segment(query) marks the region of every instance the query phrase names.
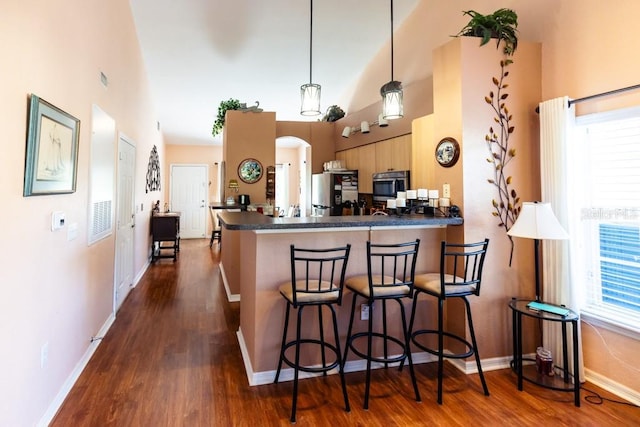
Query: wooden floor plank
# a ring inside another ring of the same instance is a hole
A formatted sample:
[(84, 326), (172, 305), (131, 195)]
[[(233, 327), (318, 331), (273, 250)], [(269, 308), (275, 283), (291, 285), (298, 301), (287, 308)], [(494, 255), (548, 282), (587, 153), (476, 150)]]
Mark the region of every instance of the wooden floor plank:
[[(249, 387), (236, 335), (239, 323), (239, 303), (227, 302), (219, 272), (218, 244), (210, 248), (206, 239), (182, 241), (178, 261), (160, 260), (151, 266), (123, 304), (114, 323), (60, 409), (50, 426), (274, 426), (289, 425), (292, 386), (290, 382)], [(466, 376), (448, 365), (444, 385), (444, 405), (436, 404), (436, 366), (432, 363), (416, 366), (423, 403), (415, 402), (408, 371), (374, 370), (369, 411), (362, 410), (365, 374), (360, 372), (346, 374), (352, 411), (345, 413), (339, 379), (336, 375), (303, 380), (300, 384), (297, 426), (360, 426), (373, 427), (425, 425), (446, 426), (490, 425), (547, 426), (640, 426), (640, 409), (608, 402), (597, 406), (583, 400), (580, 409), (573, 406), (573, 394), (542, 389), (526, 383), (522, 392), (517, 391), (515, 375), (508, 369), (485, 373), (491, 396), (484, 396), (477, 375)], [(611, 398), (618, 398), (588, 383), (584, 386)]]

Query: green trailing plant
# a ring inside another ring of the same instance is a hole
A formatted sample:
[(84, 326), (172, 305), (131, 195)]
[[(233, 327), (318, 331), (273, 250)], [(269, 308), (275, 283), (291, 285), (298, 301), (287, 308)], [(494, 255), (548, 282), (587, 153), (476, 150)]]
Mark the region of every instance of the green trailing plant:
[(345, 112), (337, 105), (331, 105), (327, 110), (326, 114), (323, 116), (322, 121), (329, 122), (334, 122), (344, 117), (345, 116)]
[[(521, 199), (512, 185), (512, 176), (508, 175), (506, 171), (507, 166), (516, 154), (515, 148), (510, 147), (510, 140), (515, 128), (512, 123), (512, 115), (509, 111), (506, 102), (509, 96), (506, 90), (509, 84), (505, 81), (509, 74), (507, 67), (514, 61), (508, 59), (500, 60), (501, 73), (500, 78), (493, 77), (492, 82), (495, 88), (485, 97), (485, 101), (495, 112), (494, 120), (497, 127), (491, 126), (485, 140), (491, 155), (487, 160), (493, 167), (493, 178), (488, 179), (489, 183), (496, 187), (497, 197), (492, 200), (493, 209), (492, 216), (499, 218), (499, 226), (508, 231), (516, 220), (521, 210)], [(511, 249), (509, 261), (510, 266), (513, 256), (514, 242), (512, 237), (508, 235), (511, 245)]]
[(241, 104), (239, 100), (231, 98), (229, 100), (220, 102), (216, 119), (213, 125), (212, 132), (212, 136), (216, 137), (215, 136), (221, 132), (224, 126), (225, 122), (225, 115), (228, 110), (237, 110), (241, 108)]
[(496, 47), (498, 48), (502, 40), (504, 43), (504, 53), (508, 55), (513, 55), (517, 48), (518, 43), (517, 14), (512, 9), (502, 8), (489, 15), (483, 15), (473, 10), (463, 11), (463, 14), (469, 16), (471, 19), (461, 30), (456, 36), (475, 36), (481, 38), (480, 47), (486, 44), (492, 39), (497, 39)]

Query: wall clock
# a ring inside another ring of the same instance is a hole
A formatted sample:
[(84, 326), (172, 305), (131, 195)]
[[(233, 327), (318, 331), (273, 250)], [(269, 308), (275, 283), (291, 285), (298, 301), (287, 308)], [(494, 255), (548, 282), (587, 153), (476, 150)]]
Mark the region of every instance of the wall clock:
[(257, 159), (248, 158), (241, 162), (238, 168), (238, 175), (243, 182), (251, 184), (257, 182), (261, 178), (263, 173), (263, 169), (261, 164)]
[(459, 158), (460, 152), (460, 147), (458, 143), (454, 138), (450, 137), (445, 137), (437, 144), (435, 152), (435, 156), (437, 161), (441, 166), (446, 167), (450, 167), (456, 164)]

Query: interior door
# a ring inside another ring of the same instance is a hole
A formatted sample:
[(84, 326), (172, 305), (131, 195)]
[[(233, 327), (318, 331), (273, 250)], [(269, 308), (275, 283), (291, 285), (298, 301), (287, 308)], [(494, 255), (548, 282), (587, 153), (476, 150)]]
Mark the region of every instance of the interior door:
[(133, 286), (134, 268), (134, 230), (135, 224), (134, 181), (136, 150), (134, 144), (121, 134), (118, 141), (117, 206), (116, 257), (115, 270), (115, 284), (114, 311), (117, 311)]
[(208, 181), (208, 165), (171, 165), (170, 202), (171, 210), (175, 212), (180, 212), (180, 238), (202, 238), (206, 237), (207, 216), (208, 203), (207, 199)]

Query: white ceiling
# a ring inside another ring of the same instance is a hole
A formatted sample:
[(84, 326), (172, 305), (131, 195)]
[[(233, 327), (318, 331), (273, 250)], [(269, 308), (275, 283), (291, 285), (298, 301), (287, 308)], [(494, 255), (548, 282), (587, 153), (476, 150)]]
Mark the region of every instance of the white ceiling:
[[(320, 116), (309, 118), (300, 115), (300, 85), (309, 82), (309, 0), (130, 0), (131, 6), (155, 105), (162, 130), (169, 143), (200, 144), (221, 144), (220, 136), (212, 138), (211, 130), (220, 101), (235, 98), (252, 106), (257, 100), (265, 111), (275, 111), (277, 120), (318, 120)], [(313, 82), (322, 85), (321, 110), (333, 104), (348, 105), (350, 90), (371, 60), (390, 38), (390, 0), (315, 0), (313, 14)], [(418, 4), (419, 0), (394, 0), (394, 28), (397, 29)]]

